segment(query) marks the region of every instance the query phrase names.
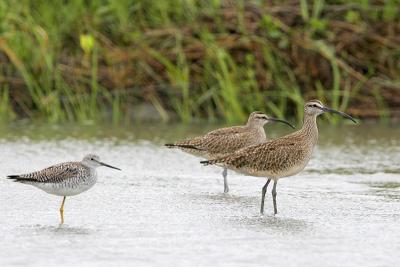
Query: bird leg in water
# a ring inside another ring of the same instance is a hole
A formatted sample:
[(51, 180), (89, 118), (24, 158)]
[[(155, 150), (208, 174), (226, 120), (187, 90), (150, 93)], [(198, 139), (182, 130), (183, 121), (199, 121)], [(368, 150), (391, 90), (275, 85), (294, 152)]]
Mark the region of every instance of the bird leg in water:
[(228, 193), (229, 192), (229, 188), (227, 178), (227, 168), (224, 168), (223, 172), (222, 173), (224, 180), (224, 193)]
[(262, 215), (264, 212), (264, 208), (265, 196), (267, 189), (268, 186), (271, 180), (272, 179), (268, 179), (265, 185), (263, 186), (262, 191), (261, 207), (260, 212)]
[(277, 214), (277, 210), (276, 199), (277, 192), (276, 191), (277, 181), (274, 181), (274, 183), (272, 193), (273, 200), (274, 210), (274, 215)]
[(64, 215), (63, 217), (64, 211), (64, 206), (66, 198), (66, 196), (64, 196), (63, 199), (60, 209), (61, 222), (60, 224), (61, 226), (64, 222)]

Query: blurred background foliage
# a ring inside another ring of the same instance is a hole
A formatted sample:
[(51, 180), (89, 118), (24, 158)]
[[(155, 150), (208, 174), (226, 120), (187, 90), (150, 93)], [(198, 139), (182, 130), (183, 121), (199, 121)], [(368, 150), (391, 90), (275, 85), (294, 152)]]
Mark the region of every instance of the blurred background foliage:
[(111, 0), (89, 1), (82, 0), (54, 1), (1, 0), (0, 5), (0, 121), (9, 121), (24, 118), (60, 122), (109, 121), (128, 124), (137, 120), (178, 120), (188, 123), (197, 120), (215, 121), (221, 119), (231, 123), (245, 120), (250, 111), (259, 110), (275, 116), (301, 120), (304, 101), (315, 97), (334, 108), (344, 110), (357, 117), (384, 120), (400, 117), (400, 0), (375, 1), (369, 0), (344, 1), (304, 0), (263, 1), (259, 0), (238, 1), (220, 0)]

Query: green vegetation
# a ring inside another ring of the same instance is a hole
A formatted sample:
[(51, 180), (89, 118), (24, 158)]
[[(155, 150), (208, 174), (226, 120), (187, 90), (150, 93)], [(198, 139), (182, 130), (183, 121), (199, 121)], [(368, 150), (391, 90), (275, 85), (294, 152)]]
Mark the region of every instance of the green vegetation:
[(213, 120), (223, 118), (229, 122), (243, 121), (252, 110), (266, 111), (271, 115), (301, 118), (304, 100), (318, 98), (334, 108), (345, 110), (358, 117), (385, 119), (400, 115), (400, 0), (375, 1), (369, 0), (346, 1), (308, 0), (293, 1), (155, 0), (50, 1), (4, 0), (0, 2), (0, 122), (24, 118), (44, 118), (50, 122), (85, 121), (111, 121), (117, 123), (129, 123), (137, 111), (137, 107), (146, 103), (153, 106), (163, 120), (178, 119), (188, 123), (198, 118)]

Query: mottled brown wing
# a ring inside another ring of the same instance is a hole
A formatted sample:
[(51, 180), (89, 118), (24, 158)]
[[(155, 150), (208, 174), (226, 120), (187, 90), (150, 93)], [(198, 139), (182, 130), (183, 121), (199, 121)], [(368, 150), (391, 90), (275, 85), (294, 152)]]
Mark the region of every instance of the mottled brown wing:
[(280, 140), (276, 141), (272, 140), (261, 144), (244, 148), (230, 155), (209, 161), (210, 164), (222, 164), (235, 169), (243, 169), (253, 170), (258, 172), (265, 171), (273, 172), (288, 169), (296, 163), (296, 158), (301, 158), (305, 150), (302, 149), (293, 142), (285, 142)]
[(253, 138), (251, 132), (243, 132), (227, 134), (213, 135), (215, 134), (208, 134), (204, 136), (194, 138), (188, 141), (178, 142), (178, 144), (192, 145), (193, 146), (200, 150), (205, 151), (210, 154), (222, 154), (231, 153), (237, 150), (252, 144), (251, 142)]
[(233, 134), (219, 135), (208, 135), (202, 147), (202, 148), (206, 150), (211, 154), (221, 154), (232, 153), (249, 145), (253, 145), (252, 141), (254, 140), (254, 133), (246, 131), (247, 132), (241, 132)]
[(59, 183), (79, 175), (79, 173), (83, 171), (82, 167), (78, 163), (74, 162), (69, 162), (67, 163), (63, 163), (52, 166), (39, 171), (25, 174), (8, 176), (9, 178), (14, 179), (18, 181), (29, 181), (33, 182), (52, 183)]
[(221, 135), (234, 134), (238, 134), (242, 133), (246, 131), (246, 127), (244, 126), (232, 126), (234, 127), (229, 127), (217, 129), (210, 132), (205, 135), (205, 136), (209, 135), (216, 136)]

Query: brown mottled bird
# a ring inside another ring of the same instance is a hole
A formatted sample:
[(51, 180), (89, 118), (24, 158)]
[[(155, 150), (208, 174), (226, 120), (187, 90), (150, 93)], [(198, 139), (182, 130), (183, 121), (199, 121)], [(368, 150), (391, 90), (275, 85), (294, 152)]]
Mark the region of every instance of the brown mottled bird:
[(228, 155), (201, 162), (203, 165), (216, 164), (243, 174), (260, 177), (265, 177), (268, 179), (262, 190), (261, 208), (260, 211), (263, 215), (264, 209), (264, 203), (266, 190), (271, 180), (274, 180), (272, 193), (274, 209), (274, 214), (277, 214), (276, 199), (276, 188), (278, 179), (291, 176), (296, 174), (303, 170), (311, 158), (313, 150), (318, 141), (318, 130), (316, 120), (317, 116), (326, 112), (336, 113), (356, 123), (356, 121), (348, 114), (326, 107), (319, 100), (313, 100), (305, 103), (303, 125), (301, 129), (288, 135), (259, 144), (244, 148)]
[[(201, 136), (188, 140), (178, 141), (173, 144), (166, 144), (165, 146), (172, 148), (173, 147), (177, 147), (190, 154), (208, 159), (227, 155), (245, 147), (258, 144), (266, 140), (266, 135), (263, 126), (270, 121), (282, 122), (294, 128), (291, 124), (286, 121), (270, 117), (261, 112), (255, 111), (250, 114), (247, 124), (243, 126), (236, 126), (218, 129)], [(223, 171), (224, 183), (224, 193), (230, 192), (227, 181), (227, 170), (225, 167)]]

